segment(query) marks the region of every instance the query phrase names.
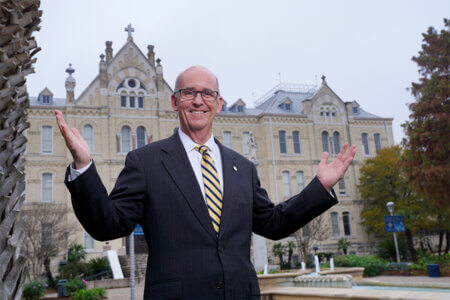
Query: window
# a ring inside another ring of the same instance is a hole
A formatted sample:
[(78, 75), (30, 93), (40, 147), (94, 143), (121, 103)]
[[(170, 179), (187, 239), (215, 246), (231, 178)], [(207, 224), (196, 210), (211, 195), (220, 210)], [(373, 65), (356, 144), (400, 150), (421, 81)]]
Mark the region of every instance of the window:
[(42, 98), (42, 103), (46, 104), (50, 104), (50, 96), (48, 95), (43, 95)]
[(334, 132), (333, 135), (333, 154), (336, 155), (340, 152), (341, 145), (340, 142), (340, 136), (339, 132)]
[(138, 98), (138, 108), (144, 108), (144, 97), (141, 93)]
[(302, 171), (298, 171), (296, 172), (297, 188), (297, 192), (299, 193), (304, 189), (305, 185), (304, 172)]
[(130, 108), (134, 108), (135, 106), (135, 94), (131, 93), (133, 94), (130, 94), (129, 99), (130, 104)]
[(331, 213), (331, 217), (332, 233), (333, 237), (339, 237), (340, 235), (339, 221), (338, 217), (338, 213), (337, 212), (333, 212)]
[(94, 152), (94, 131), (92, 126), (88, 124), (86, 125), (84, 125), (82, 129), (82, 134), (83, 138), (86, 142), (88, 146), (91, 153)]
[(244, 106), (242, 105), (238, 105), (237, 108), (237, 112), (242, 113), (244, 112)]
[(41, 201), (44, 202), (52, 202), (53, 200), (53, 174), (49, 173), (44, 173), (43, 175), (42, 173), (41, 184)]
[(291, 104), (289, 103), (285, 103), (285, 109), (288, 111), (292, 110), (291, 109)]
[(53, 151), (53, 128), (50, 126), (42, 126), (41, 131), (41, 152), (44, 153), (52, 153)]
[(362, 133), (362, 138), (363, 152), (365, 156), (370, 155), (369, 148), (368, 138), (368, 134), (366, 133)]
[(324, 131), (323, 133), (322, 131), (322, 140), (323, 150), (324, 152), (328, 152), (328, 154), (330, 149), (329, 144), (329, 136), (328, 132)]
[(290, 172), (288, 171), (283, 171), (282, 174), (283, 191), (283, 195), (285, 198), (289, 198), (291, 195), (291, 191), (290, 176)]
[(121, 152), (124, 153), (128, 153), (130, 150), (131, 152), (131, 131), (130, 127), (126, 126), (123, 126), (121, 130)]
[(300, 154), (301, 152), (301, 148), (300, 135), (299, 131), (293, 131), (293, 139), (294, 153), (296, 154)]
[(143, 126), (139, 126), (137, 129), (137, 148), (139, 148), (145, 145), (146, 143), (146, 130)]
[(121, 97), (121, 107), (125, 107), (127, 106), (126, 101), (127, 103), (127, 96), (125, 92), (122, 92)]
[(83, 229), (84, 233), (84, 248), (87, 249), (94, 249), (94, 239), (84, 230)]
[(381, 143), (381, 138), (379, 133), (375, 133), (374, 136), (374, 142), (376, 151), (380, 150), (382, 148)]
[(231, 149), (233, 148), (232, 141), (232, 133), (229, 131), (225, 131), (223, 134), (223, 138), (224, 144), (225, 146)]
[(279, 137), (280, 153), (285, 154), (287, 153), (286, 140), (286, 132), (282, 130), (280, 131), (279, 132)]
[(343, 217), (343, 221), (344, 231), (345, 236), (350, 236), (351, 234), (351, 226), (349, 212), (343, 212), (342, 217)]
[(249, 132), (243, 132), (242, 138), (243, 148), (243, 154), (245, 155), (249, 155)]
[(52, 246), (53, 243), (52, 238), (53, 240), (53, 231), (52, 224), (50, 223), (42, 223), (41, 226), (41, 245), (43, 248)]
[(359, 111), (358, 107), (352, 107), (352, 112), (355, 114), (359, 113)]
[(346, 189), (345, 178), (341, 178), (343, 179), (339, 180), (338, 184), (339, 192), (340, 195), (346, 195)]

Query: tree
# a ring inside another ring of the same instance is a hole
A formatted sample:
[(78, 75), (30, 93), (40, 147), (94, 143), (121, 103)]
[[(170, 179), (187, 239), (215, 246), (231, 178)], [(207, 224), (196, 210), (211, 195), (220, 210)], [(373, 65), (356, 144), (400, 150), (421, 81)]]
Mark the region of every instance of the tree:
[(67, 215), (69, 210), (65, 204), (59, 203), (28, 203), (22, 208), (21, 215), (25, 223), (25, 233), (26, 237), (25, 250), (30, 280), (35, 280), (39, 279), (44, 272), (50, 285), (54, 284), (54, 279), (50, 267), (51, 258), (55, 257), (59, 253), (64, 251), (70, 228), (74, 227), (67, 223)]
[(26, 272), (25, 264), (26, 258), (22, 249), (24, 235), (22, 221), (17, 217), (24, 200), (24, 162), (23, 155), (25, 148), (26, 138), (23, 133), (28, 127), (26, 109), (29, 105), (29, 101), (24, 78), (29, 74), (34, 72), (32, 66), (35, 61), (32, 57), (40, 50), (32, 34), (39, 29), (40, 18), (43, 12), (39, 11), (40, 0), (6, 0), (1, 2), (0, 23), (1, 32), (0, 43), (0, 177), (0, 293), (3, 299), (20, 299)]
[(320, 215), (314, 219), (297, 231), (296, 231), (294, 235), (296, 239), (297, 243), (297, 247), (300, 255), (301, 260), (308, 264), (310, 257), (311, 249), (312, 245), (327, 238), (330, 234), (330, 226), (325, 215)]
[(76, 244), (71, 244), (68, 250), (68, 263), (74, 263), (79, 262), (85, 259), (86, 257), (86, 251), (85, 251), (83, 246), (75, 243)]
[(296, 247), (295, 243), (293, 241), (289, 241), (287, 242), (288, 256), (288, 260), (287, 264), (290, 268), (291, 266), (292, 268), (291, 263), (293, 253), (293, 251)]
[(351, 246), (351, 243), (347, 240), (344, 238), (342, 238), (338, 240), (338, 249), (343, 251), (344, 255), (347, 255), (348, 248)]
[(405, 171), (406, 179), (410, 184), (411, 188), (424, 198), (428, 200), (430, 205), (434, 206), (438, 212), (437, 218), (440, 229), (439, 253), (441, 248), (444, 233), (447, 238), (446, 253), (449, 249), (450, 207), (450, 106), (449, 100), (450, 96), (449, 66), (450, 62), (450, 20), (444, 18), (444, 28), (439, 33), (431, 26), (423, 36), (422, 50), (412, 60), (418, 64), (420, 77), (419, 82), (413, 83), (410, 89), (416, 101), (408, 106), (411, 111), (410, 120), (402, 124), (406, 136), (403, 141), (405, 152), (402, 158), (402, 165)]
[(404, 216), (405, 234), (406, 242), (409, 253), (412, 259), (415, 260), (415, 251), (413, 243), (413, 234), (422, 229), (427, 228), (431, 228), (434, 224), (433, 218), (434, 214), (428, 207), (425, 201), (420, 198), (411, 190), (405, 177), (400, 168), (399, 159), (402, 152), (399, 145), (379, 150), (376, 157), (370, 159), (366, 159), (360, 169), (360, 175), (358, 188), (362, 199), (365, 200), (361, 215), (362, 223), (368, 232), (386, 236), (384, 220), (384, 216), (388, 214), (386, 204), (391, 201), (395, 203), (395, 214)]

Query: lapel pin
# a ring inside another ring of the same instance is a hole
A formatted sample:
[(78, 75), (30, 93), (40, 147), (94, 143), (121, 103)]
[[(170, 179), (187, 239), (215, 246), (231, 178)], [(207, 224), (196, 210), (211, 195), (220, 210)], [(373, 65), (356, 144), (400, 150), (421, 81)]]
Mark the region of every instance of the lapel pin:
[(235, 166), (233, 166), (233, 169), (236, 173), (237, 171), (237, 167)]

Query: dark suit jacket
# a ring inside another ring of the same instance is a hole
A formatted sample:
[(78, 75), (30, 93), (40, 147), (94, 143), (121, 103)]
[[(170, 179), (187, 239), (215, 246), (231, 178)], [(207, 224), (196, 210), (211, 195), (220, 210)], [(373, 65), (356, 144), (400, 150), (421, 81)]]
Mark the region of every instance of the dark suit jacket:
[(221, 151), (224, 183), (223, 206), (219, 236), (215, 234), (200, 188), (178, 134), (174, 134), (170, 138), (152, 143), (128, 153), (124, 167), (119, 176), (113, 190), (109, 196), (93, 164), (88, 170), (73, 181), (65, 182), (72, 196), (72, 203), (77, 217), (89, 234), (99, 241), (109, 240), (129, 235), (137, 223), (141, 224), (148, 244), (149, 254), (146, 276), (145, 299), (258, 299), (260, 294), (256, 274), (250, 258), (251, 231), (271, 239), (285, 238), (337, 202), (324, 188), (316, 177), (300, 194), (276, 206), (270, 201), (266, 192), (260, 185), (255, 166), (247, 159), (217, 142)]

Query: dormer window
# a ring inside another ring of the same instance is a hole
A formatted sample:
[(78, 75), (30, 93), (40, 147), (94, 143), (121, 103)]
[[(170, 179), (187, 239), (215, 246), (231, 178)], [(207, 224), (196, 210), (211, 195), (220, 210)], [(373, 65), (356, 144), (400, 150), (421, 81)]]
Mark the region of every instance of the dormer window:
[(46, 104), (50, 104), (50, 96), (48, 95), (43, 95), (42, 98), (42, 103)]
[(286, 111), (291, 111), (292, 107), (292, 101), (288, 98), (287, 98), (278, 106), (282, 109)]
[(354, 107), (353, 106), (352, 111), (354, 114), (358, 114), (359, 112), (359, 108), (358, 107)]
[(38, 102), (44, 105), (52, 105), (53, 103), (53, 95), (51, 91), (46, 87), (43, 91), (40, 92), (38, 98)]
[(243, 99), (238, 99), (238, 101), (232, 105), (231, 106), (229, 110), (230, 112), (239, 113), (245, 113), (245, 103), (241, 100)]
[(237, 108), (237, 112), (242, 113), (244, 112), (244, 106), (242, 105), (238, 105)]

